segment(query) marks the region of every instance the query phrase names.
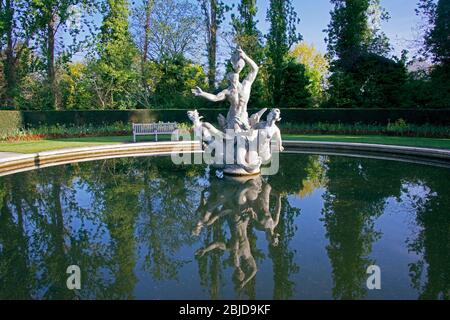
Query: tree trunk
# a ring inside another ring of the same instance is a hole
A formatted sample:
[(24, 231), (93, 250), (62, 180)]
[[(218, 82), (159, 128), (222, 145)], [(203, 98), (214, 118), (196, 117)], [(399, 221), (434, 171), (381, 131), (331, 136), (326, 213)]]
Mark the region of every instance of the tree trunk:
[(56, 77), (55, 62), (55, 17), (53, 16), (48, 23), (47, 28), (47, 34), (48, 38), (47, 41), (47, 74), (50, 88), (51, 104), (53, 109), (58, 110), (59, 108), (58, 89)]
[(207, 40), (208, 66), (208, 82), (210, 92), (215, 90), (216, 75), (217, 43), (218, 18), (217, 5), (217, 0), (204, 0), (202, 4), (202, 8), (204, 12), (206, 25), (207, 35)]
[[(69, 299), (73, 299), (75, 296), (75, 291), (67, 290), (65, 285), (66, 275), (60, 270), (64, 270), (72, 263), (69, 263), (66, 252), (66, 247), (63, 209), (62, 202), (62, 184), (59, 178), (63, 176), (62, 172), (61, 175), (57, 176), (53, 179), (51, 196), (54, 206), (52, 211), (51, 230), (50, 236), (52, 240), (50, 250), (52, 250), (52, 254), (48, 256), (49, 274), (54, 282), (50, 287), (47, 294), (50, 298)], [(71, 244), (69, 241), (68, 247), (70, 248)]]
[(15, 96), (17, 83), (16, 68), (16, 63), (17, 61), (14, 54), (13, 31), (13, 27), (12, 20), (14, 16), (14, 11), (11, 0), (6, 0), (5, 5), (5, 22), (6, 43), (6, 47), (5, 54), (6, 56), (4, 68), (4, 73), (6, 84), (6, 90), (5, 94), (6, 105), (15, 107)]
[(16, 108), (15, 99), (17, 88), (16, 64), (16, 60), (14, 56), (14, 49), (9, 47), (9, 44), (6, 53), (6, 63), (4, 67), (4, 71), (6, 83), (5, 94), (6, 105), (12, 107)]
[(148, 59), (148, 54), (150, 42), (150, 31), (151, 31), (150, 27), (152, 10), (153, 10), (154, 0), (147, 0), (146, 7), (145, 16), (144, 37), (143, 54), (142, 52), (141, 70), (142, 84), (145, 89), (147, 86), (145, 76), (145, 65)]

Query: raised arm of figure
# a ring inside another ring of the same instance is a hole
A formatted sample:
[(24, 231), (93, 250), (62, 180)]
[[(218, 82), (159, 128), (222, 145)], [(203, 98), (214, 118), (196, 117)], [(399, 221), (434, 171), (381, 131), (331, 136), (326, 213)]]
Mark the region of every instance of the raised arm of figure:
[(208, 100), (213, 102), (217, 102), (222, 101), (226, 99), (227, 90), (224, 90), (216, 95), (204, 92), (200, 87), (196, 87), (196, 88), (191, 90), (191, 91), (195, 96), (199, 96), (204, 98)]
[(259, 68), (257, 64), (249, 57), (247, 55), (242, 49), (239, 48), (237, 49), (242, 59), (249, 65), (250, 69), (250, 71), (248, 75), (244, 80), (244, 82), (246, 82), (250, 84), (251, 85), (255, 80), (259, 71)]
[(209, 245), (205, 248), (200, 249), (195, 252), (195, 255), (198, 256), (202, 257), (207, 253), (213, 250), (218, 249), (222, 250), (223, 251), (227, 250), (227, 247), (225, 243), (223, 242), (216, 242)]

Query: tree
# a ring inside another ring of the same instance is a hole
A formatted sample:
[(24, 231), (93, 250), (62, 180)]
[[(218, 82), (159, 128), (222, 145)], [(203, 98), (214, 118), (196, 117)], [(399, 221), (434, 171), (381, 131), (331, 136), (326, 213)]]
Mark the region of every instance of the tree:
[(151, 31), (152, 15), (154, 8), (155, 0), (143, 0), (141, 5), (137, 6), (133, 11), (133, 16), (135, 37), (135, 41), (141, 53), (141, 76), (143, 88), (146, 88), (145, 73), (145, 66), (148, 59), (150, 43)]
[(380, 21), (389, 19), (389, 15), (380, 5), (379, 0), (331, 0), (335, 7), (331, 13), (331, 21), (325, 31), (328, 33), (327, 41), (328, 47), (328, 54), (331, 59), (338, 59), (344, 63), (350, 63), (351, 60), (362, 53), (368, 52), (383, 55), (387, 54), (390, 49), (387, 37), (380, 29)]
[(198, 102), (191, 94), (191, 88), (198, 86), (203, 86), (206, 82), (206, 76), (201, 66), (193, 63), (182, 56), (178, 56), (171, 59), (167, 58), (161, 61), (156, 63), (156, 68), (161, 76), (157, 81), (155, 85), (155, 90), (153, 100), (155, 104), (175, 108), (181, 105), (186, 108), (190, 107), (195, 108)]
[[(57, 56), (57, 43), (60, 47), (61, 59), (67, 61), (73, 53), (77, 50), (75, 43), (78, 34), (82, 31), (81, 24), (75, 23), (67, 24), (73, 15), (77, 13), (82, 7), (86, 9), (84, 13), (90, 13), (94, 7), (96, 2), (89, 0), (55, 0), (37, 1), (32, 1), (32, 9), (38, 18), (37, 20), (38, 32), (35, 39), (39, 43), (45, 65), (49, 89), (49, 107), (57, 110), (60, 106), (60, 98), (58, 86), (56, 63)], [(70, 33), (74, 42), (69, 49), (64, 51), (65, 47), (65, 41), (58, 42), (57, 35), (58, 31), (62, 31)]]
[(325, 94), (329, 65), (328, 60), (312, 46), (311, 46), (303, 42), (294, 47), (291, 51), (290, 55), (299, 63), (305, 66), (305, 74), (309, 79), (309, 84), (307, 88), (312, 98), (313, 106), (318, 107), (325, 101)]
[(176, 60), (180, 56), (185, 57), (196, 56), (199, 51), (199, 38), (201, 33), (198, 31), (202, 29), (202, 21), (200, 11), (196, 5), (186, 0), (145, 0), (144, 2), (133, 9), (133, 20), (132, 27), (134, 40), (139, 50), (141, 63), (140, 74), (142, 88), (139, 88), (138, 100), (141, 106), (150, 106), (153, 94), (155, 88), (154, 84), (155, 80), (155, 65), (158, 70), (159, 68), (158, 64), (163, 61)]
[(389, 15), (380, 7), (379, 0), (330, 0), (335, 7), (331, 13), (331, 21), (325, 31), (328, 33), (326, 40), (329, 58), (332, 60), (339, 59), (340, 63), (345, 66), (351, 63), (354, 58), (363, 53), (369, 52), (383, 55), (388, 53), (390, 48), (387, 37), (380, 31), (379, 21), (389, 19)]
[[(234, 42), (246, 52), (250, 53), (252, 58), (260, 67), (259, 75), (253, 84), (249, 103), (250, 107), (261, 108), (267, 105), (267, 85), (264, 80), (267, 78), (267, 71), (264, 67), (265, 53), (263, 42), (263, 34), (258, 30), (257, 25), (258, 21), (256, 19), (257, 9), (256, 0), (242, 0), (238, 5), (238, 15), (232, 14), (231, 17), (231, 23), (233, 31)], [(248, 70), (243, 70), (241, 78), (246, 77)], [(231, 64), (226, 67), (231, 71)]]
[(264, 58), (262, 39), (263, 38), (262, 33), (258, 30), (256, 17), (257, 11), (256, 0), (242, 0), (238, 6), (238, 11), (239, 15), (232, 14), (231, 18), (232, 22), (231, 23), (233, 28), (235, 41), (245, 52), (251, 52), (254, 62), (261, 63)]
[(432, 54), (434, 62), (445, 64), (450, 64), (450, 0), (440, 0), (436, 3), (432, 0), (420, 0), (418, 7), (419, 7), (418, 11), (427, 17), (428, 21), (429, 27), (425, 34), (424, 45), (425, 52)]
[(18, 69), (20, 61), (29, 49), (29, 43), (36, 31), (36, 16), (32, 11), (29, 1), (19, 0), (0, 0), (0, 48), (4, 55), (2, 54), (3, 74), (5, 81), (5, 104), (8, 106), (17, 107), (16, 100), (18, 93)]
[(63, 72), (60, 77), (61, 103), (62, 109), (69, 110), (90, 109), (95, 108), (93, 91), (92, 93), (89, 78), (88, 67), (85, 63), (79, 62), (74, 62), (66, 65)]
[(430, 76), (431, 80), (426, 95), (429, 101), (430, 106), (436, 108), (448, 107), (450, 100), (450, 10), (450, 0), (440, 0), (437, 2), (430, 0), (420, 0), (418, 12), (426, 16), (428, 21), (428, 25), (425, 32), (422, 52), (425, 57), (430, 57), (435, 64), (431, 69)]
[(328, 36), (326, 40), (328, 47), (328, 56), (331, 61), (330, 94), (330, 106), (336, 107), (398, 107), (403, 93), (403, 86), (406, 80), (406, 69), (402, 60), (386, 58), (390, 48), (388, 39), (380, 29), (380, 21), (390, 17), (380, 6), (379, 0), (331, 0), (335, 7), (331, 13), (331, 21), (327, 28)]
[(224, 16), (225, 12), (229, 11), (230, 7), (226, 5), (223, 1), (219, 0), (198, 0), (200, 4), (203, 15), (203, 18), (206, 30), (206, 43), (208, 66), (208, 82), (210, 91), (214, 91), (216, 86), (216, 78), (217, 56), (217, 49), (218, 43), (217, 39), (218, 35), (218, 31), (220, 26), (224, 20)]
[(93, 65), (94, 83), (98, 97), (103, 107), (119, 108), (130, 107), (133, 102), (130, 98), (130, 94), (137, 77), (136, 65), (137, 51), (132, 39), (129, 29), (128, 19), (129, 15), (127, 0), (107, 0), (106, 14), (103, 20), (97, 49), (99, 58)]
[(282, 98), (281, 96), (279, 106), (284, 108), (301, 107), (306, 107), (310, 106), (311, 102), (311, 95), (307, 88), (310, 84), (310, 80), (306, 74), (306, 69), (304, 65), (296, 62), (292, 58), (285, 66), (283, 72), (283, 77), (281, 85), (281, 92), (283, 93)]
[(133, 16), (138, 21), (138, 25), (134, 29), (135, 37), (143, 59), (148, 59), (159, 60), (165, 58), (173, 58), (180, 55), (185, 56), (195, 56), (198, 50), (198, 46), (199, 31), (202, 26), (202, 21), (200, 17), (200, 13), (196, 5), (186, 0), (156, 0), (144, 2), (144, 7), (140, 6), (134, 11)]
[(270, 6), (267, 12), (267, 19), (270, 23), (270, 27), (269, 32), (266, 36), (267, 40), (267, 53), (270, 60), (269, 65), (269, 87), (272, 97), (273, 103), (278, 106), (283, 93), (281, 90), (285, 60), (290, 49), (293, 44), (302, 39), (301, 35), (296, 33), (296, 26), (299, 21), (297, 14), (290, 0), (270, 0)]
[(387, 56), (392, 50), (389, 40), (386, 34), (382, 31), (381, 26), (382, 22), (390, 20), (390, 16), (386, 9), (381, 6), (380, 1), (382, 0), (371, 0), (369, 4), (368, 13), (367, 11), (369, 29), (368, 48), (369, 52), (383, 56)]

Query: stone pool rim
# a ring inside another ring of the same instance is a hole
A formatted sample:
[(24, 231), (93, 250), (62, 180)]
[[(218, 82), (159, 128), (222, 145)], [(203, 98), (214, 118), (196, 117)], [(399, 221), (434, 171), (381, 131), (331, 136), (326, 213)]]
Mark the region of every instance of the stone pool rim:
[[(116, 144), (74, 148), (68, 148), (29, 154), (23, 154), (5, 157), (0, 159), (0, 177), (21, 172), (59, 165), (74, 163), (108, 159), (130, 157), (159, 156), (167, 156), (178, 152), (202, 153), (200, 141), (173, 141), (171, 142), (149, 142)], [(304, 141), (284, 140), (285, 153), (295, 153), (324, 154), (393, 160), (440, 166), (450, 167), (450, 150), (430, 148), (409, 147), (405, 146), (376, 144), (340, 142)]]

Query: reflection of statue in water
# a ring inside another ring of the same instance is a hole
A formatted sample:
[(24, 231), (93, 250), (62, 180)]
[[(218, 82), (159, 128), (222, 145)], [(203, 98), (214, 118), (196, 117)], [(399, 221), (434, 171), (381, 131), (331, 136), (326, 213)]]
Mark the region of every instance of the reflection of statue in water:
[[(272, 244), (273, 246), (277, 246), (279, 241), (279, 234), (275, 232), (275, 228), (278, 226), (280, 217), (281, 209), (281, 195), (277, 194), (277, 200), (274, 217), (272, 217), (272, 213), (270, 211), (270, 196), (272, 192), (272, 188), (269, 184), (265, 184), (260, 195), (257, 200), (257, 205), (251, 209), (252, 211), (252, 215), (256, 221), (256, 227), (257, 229), (265, 231), (268, 242)], [(254, 209), (258, 209), (255, 213)]]
[(217, 222), (222, 218), (226, 219), (230, 230), (231, 238), (227, 241), (221, 241), (210, 244), (203, 248), (198, 250), (196, 254), (201, 257), (211, 251), (218, 249), (225, 251), (229, 251), (232, 256), (235, 269), (235, 277), (239, 283), (239, 287), (242, 288), (256, 275), (257, 269), (256, 262), (252, 254), (250, 243), (248, 236), (248, 228), (252, 221), (256, 224), (257, 228), (266, 232), (266, 236), (270, 244), (274, 246), (278, 246), (278, 235), (275, 230), (279, 222), (281, 207), (281, 196), (277, 195), (277, 202), (274, 219), (270, 211), (270, 196), (272, 192), (271, 186), (264, 182), (260, 176), (250, 178), (228, 179), (225, 181), (212, 182), (211, 186), (202, 193), (201, 202), (198, 210), (202, 216), (193, 231), (193, 235), (199, 235), (203, 226), (210, 226)]
[[(229, 87), (216, 95), (204, 92), (198, 87), (192, 90), (193, 94), (207, 99), (211, 101), (216, 102), (227, 100), (230, 104), (230, 107), (226, 119), (223, 115), (219, 115), (218, 122), (227, 135), (213, 127), (210, 123), (203, 123), (197, 111), (189, 111), (188, 116), (193, 123), (195, 131), (203, 135), (199, 137), (206, 145), (210, 145), (213, 141), (218, 142), (218, 140), (225, 145), (226, 140), (234, 139), (234, 163), (229, 163), (225, 161), (220, 161), (225, 173), (236, 175), (246, 175), (259, 173), (261, 164), (270, 160), (271, 156), (270, 152), (265, 151), (263, 156), (258, 150), (262, 149), (269, 150), (272, 137), (276, 138), (279, 145), (278, 151), (282, 151), (281, 138), (276, 122), (280, 120), (280, 110), (274, 109), (269, 115), (267, 121), (260, 122), (260, 118), (267, 111), (267, 107), (249, 117), (247, 110), (247, 105), (249, 101), (251, 92), (251, 87), (257, 76), (259, 68), (253, 60), (247, 56), (243, 50), (238, 48), (233, 56), (231, 60), (234, 72), (230, 72), (227, 76), (230, 83)], [(246, 63), (250, 66), (250, 71), (248, 75), (241, 83), (239, 80), (239, 75)], [(258, 133), (263, 135), (264, 139), (258, 139)], [(243, 143), (238, 143), (237, 139), (242, 139)], [(234, 133), (233, 137), (229, 135), (230, 131)], [(226, 156), (222, 154), (219, 156)]]

